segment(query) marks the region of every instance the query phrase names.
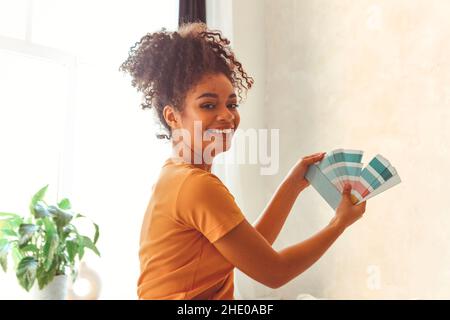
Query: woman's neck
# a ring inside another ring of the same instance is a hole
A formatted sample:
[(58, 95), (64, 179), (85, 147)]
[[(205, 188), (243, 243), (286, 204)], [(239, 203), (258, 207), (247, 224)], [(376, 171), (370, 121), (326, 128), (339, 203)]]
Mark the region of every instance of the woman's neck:
[(176, 148), (173, 148), (171, 158), (177, 161), (185, 163), (190, 164), (198, 168), (208, 172), (211, 172), (212, 166), (212, 160), (211, 163), (206, 163), (203, 158), (202, 155), (197, 154), (197, 156), (193, 150), (191, 150), (190, 154), (185, 155), (182, 151), (180, 156), (179, 152), (180, 153)]

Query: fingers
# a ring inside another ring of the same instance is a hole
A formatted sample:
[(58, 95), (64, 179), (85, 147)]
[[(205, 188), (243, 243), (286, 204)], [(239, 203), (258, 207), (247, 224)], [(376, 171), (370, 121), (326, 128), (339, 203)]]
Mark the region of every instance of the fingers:
[(309, 165), (314, 163), (323, 159), (323, 158), (326, 153), (322, 152), (324, 153), (318, 153), (304, 157), (302, 160), (305, 164)]
[(317, 152), (319, 153), (315, 153), (311, 155), (309, 155), (303, 158), (306, 158), (304, 159), (315, 158), (320, 157), (326, 154), (326, 152)]
[(352, 204), (353, 206), (353, 203), (351, 197), (351, 185), (347, 183), (346, 183), (342, 192), (342, 199), (341, 201), (345, 203)]
[[(352, 187), (350, 184), (346, 183), (344, 186), (344, 188), (342, 194), (342, 202), (355, 207), (358, 208), (358, 211), (361, 211), (361, 215), (365, 212), (366, 208), (366, 201), (356, 205), (357, 200), (351, 193)], [(353, 200), (352, 198), (353, 196)]]
[(365, 212), (366, 206), (366, 201), (365, 201), (361, 203), (357, 206), (360, 207), (363, 211), (364, 212)]
[(352, 187), (349, 183), (345, 183), (343, 191), (343, 194), (348, 195), (350, 195)]

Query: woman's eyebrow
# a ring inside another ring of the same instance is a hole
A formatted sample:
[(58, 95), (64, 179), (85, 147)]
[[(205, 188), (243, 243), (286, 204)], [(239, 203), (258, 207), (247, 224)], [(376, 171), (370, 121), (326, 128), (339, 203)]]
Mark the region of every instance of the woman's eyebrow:
[[(204, 93), (196, 98), (197, 99), (203, 98), (206, 97), (218, 98), (218, 95), (214, 93), (207, 92), (205, 93)], [(237, 94), (233, 93), (231, 94), (230, 94), (228, 98), (235, 98)]]

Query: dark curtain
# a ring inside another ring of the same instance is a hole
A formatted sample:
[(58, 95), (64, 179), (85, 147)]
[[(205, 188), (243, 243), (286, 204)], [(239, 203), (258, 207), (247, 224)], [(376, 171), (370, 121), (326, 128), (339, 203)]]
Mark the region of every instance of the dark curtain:
[(205, 0), (179, 0), (179, 27), (184, 23), (195, 22), (202, 22), (206, 23), (206, 9)]

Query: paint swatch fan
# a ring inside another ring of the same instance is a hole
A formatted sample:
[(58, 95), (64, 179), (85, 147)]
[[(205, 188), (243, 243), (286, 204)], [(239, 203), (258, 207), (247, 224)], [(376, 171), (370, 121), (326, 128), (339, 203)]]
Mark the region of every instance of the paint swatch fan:
[(336, 210), (342, 198), (342, 193), (345, 183), (349, 183), (352, 187), (351, 196), (353, 203), (358, 204), (400, 183), (401, 180), (397, 172), (387, 159), (378, 154), (373, 158), (365, 168), (361, 162), (363, 154), (360, 150), (338, 149), (327, 153), (321, 162), (310, 165), (305, 177), (334, 210)]

